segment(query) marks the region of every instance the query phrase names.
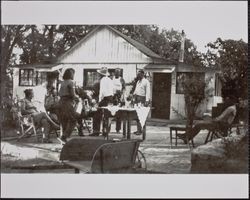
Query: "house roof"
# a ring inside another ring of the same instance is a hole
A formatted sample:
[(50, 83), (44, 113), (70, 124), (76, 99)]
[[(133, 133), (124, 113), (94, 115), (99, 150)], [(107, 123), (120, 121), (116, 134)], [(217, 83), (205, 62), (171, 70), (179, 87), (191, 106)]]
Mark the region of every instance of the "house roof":
[(175, 69), (176, 65), (170, 64), (148, 64), (148, 65), (144, 67), (144, 69), (149, 71), (160, 70), (165, 72), (169, 72), (172, 73)]
[(209, 71), (211, 72), (220, 71), (220, 69), (216, 67), (196, 67), (190, 64), (180, 63), (176, 66), (176, 71), (179, 72), (209, 72)]
[(58, 60), (60, 63), (60, 59), (61, 59), (76, 49), (79, 45), (85, 41), (97, 31), (102, 29), (106, 27), (107, 28), (113, 32), (121, 37), (136, 48), (143, 53), (148, 56), (155, 59), (160, 62), (164, 62), (166, 60), (160, 56), (144, 45), (129, 37), (120, 32), (112, 27), (108, 25), (100, 25), (95, 28), (90, 32), (87, 35), (74, 45), (68, 50), (60, 56), (59, 56)]

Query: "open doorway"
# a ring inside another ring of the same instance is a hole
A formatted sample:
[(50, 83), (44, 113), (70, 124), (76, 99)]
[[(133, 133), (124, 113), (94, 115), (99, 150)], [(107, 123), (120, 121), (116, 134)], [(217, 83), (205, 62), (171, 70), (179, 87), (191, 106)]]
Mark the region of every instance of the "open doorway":
[(154, 109), (153, 108), (151, 116), (152, 118), (163, 119), (169, 119), (170, 117), (170, 113), (171, 93), (171, 73), (153, 73), (153, 78), (152, 105)]

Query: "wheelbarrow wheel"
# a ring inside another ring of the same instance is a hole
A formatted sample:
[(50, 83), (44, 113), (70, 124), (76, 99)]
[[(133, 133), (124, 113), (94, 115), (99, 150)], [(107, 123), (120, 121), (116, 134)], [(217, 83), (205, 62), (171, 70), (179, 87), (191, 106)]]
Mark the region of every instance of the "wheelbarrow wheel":
[(137, 150), (137, 153), (135, 161), (134, 168), (137, 172), (145, 172), (147, 170), (147, 166), (146, 159), (143, 153), (139, 150)]

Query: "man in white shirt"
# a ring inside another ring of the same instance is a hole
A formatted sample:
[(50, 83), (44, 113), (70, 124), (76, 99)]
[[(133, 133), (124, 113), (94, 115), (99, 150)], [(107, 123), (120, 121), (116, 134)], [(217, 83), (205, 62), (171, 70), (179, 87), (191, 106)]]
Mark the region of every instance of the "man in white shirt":
[[(101, 77), (99, 87), (99, 95), (98, 97), (99, 107), (104, 107), (109, 105), (107, 104), (113, 103), (114, 88), (112, 80), (108, 77), (109, 75), (108, 69), (105, 67), (104, 67), (99, 70), (97, 70)], [(108, 113), (104, 112), (103, 127), (103, 135), (105, 136), (107, 135), (109, 131), (108, 118)], [(94, 117), (95, 122), (99, 124), (100, 124), (101, 120), (101, 111), (97, 111)], [(100, 126), (96, 126), (96, 127), (93, 134), (89, 135), (92, 136), (99, 136), (99, 132)]]
[(144, 72), (143, 70), (139, 70), (137, 76), (137, 80), (135, 90), (133, 94), (134, 94), (135, 102), (135, 104), (141, 103), (142, 104), (145, 106), (148, 106), (150, 99), (150, 84), (148, 80), (144, 77)]
[[(149, 81), (145, 78), (143, 70), (139, 70), (137, 76), (137, 80), (135, 88), (133, 95), (134, 95), (134, 102), (135, 104), (139, 104), (139, 103), (143, 105), (144, 106), (148, 106), (150, 101), (150, 85)], [(137, 122), (137, 131), (133, 133), (137, 135), (143, 134), (142, 133), (142, 128), (139, 122)]]
[(101, 75), (100, 85), (99, 96), (99, 106), (106, 106), (109, 104), (107, 103), (112, 103), (113, 99), (114, 92), (114, 88), (112, 80), (108, 77), (109, 75), (108, 70), (107, 68), (103, 68), (99, 70), (96, 71)]

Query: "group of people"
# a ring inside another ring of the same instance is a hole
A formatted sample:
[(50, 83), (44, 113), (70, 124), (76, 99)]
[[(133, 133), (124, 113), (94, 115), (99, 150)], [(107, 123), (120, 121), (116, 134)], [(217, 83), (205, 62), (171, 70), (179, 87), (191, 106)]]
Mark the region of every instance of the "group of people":
[[(100, 81), (95, 84), (95, 88), (100, 88), (95, 91), (99, 91), (98, 96), (99, 107), (107, 106), (110, 104), (123, 106), (128, 97), (125, 96), (125, 80), (121, 77), (120, 70), (116, 68), (113, 79), (109, 77), (110, 75), (107, 68), (103, 68), (97, 71), (100, 75)], [(145, 106), (149, 106), (150, 96), (150, 85), (149, 81), (145, 77), (143, 70), (139, 70), (137, 74), (136, 81), (134, 83), (134, 87), (130, 92), (134, 101), (134, 105), (139, 103)], [(100, 122), (102, 117), (102, 111), (98, 109), (93, 115), (93, 132), (90, 136), (98, 136), (101, 134), (100, 129)], [(105, 137), (111, 129), (108, 122), (108, 115), (109, 115), (108, 111), (104, 111), (103, 124), (103, 129), (102, 133)], [(121, 119), (118, 113), (116, 116), (116, 132), (119, 133), (121, 129)], [(142, 128), (139, 122), (137, 124), (137, 131), (134, 133), (138, 135), (142, 133)]]
[[(109, 73), (107, 68), (104, 67), (96, 71), (98, 72), (100, 79), (94, 84), (92, 96), (79, 94), (79, 92), (75, 86), (74, 81), (74, 76), (75, 72), (73, 68), (66, 69), (63, 75), (63, 80), (60, 85), (60, 88), (58, 92), (58, 97), (56, 94), (55, 88), (49, 88), (49, 94), (45, 100), (45, 108), (50, 114), (49, 116), (54, 120), (59, 122), (62, 126), (62, 135), (60, 139), (62, 143), (65, 143), (72, 133), (75, 127), (78, 126), (79, 135), (83, 135), (82, 131), (83, 127), (82, 122), (82, 113), (76, 112), (76, 106), (79, 102), (79, 98), (87, 98), (88, 102), (93, 106), (103, 107), (110, 105), (116, 105), (123, 106), (126, 100), (125, 93), (125, 82), (121, 75), (121, 69), (115, 69), (114, 77), (112, 78)], [(47, 113), (38, 111), (31, 100), (34, 96), (32, 89), (28, 89), (23, 92), (25, 92), (25, 98), (22, 104), (21, 109), (22, 115), (31, 114), (37, 127), (43, 127), (46, 138), (45, 142), (51, 142), (49, 138), (50, 129), (53, 128), (48, 117)], [(145, 78), (143, 70), (139, 70), (132, 91), (130, 92), (133, 97), (135, 104), (139, 103), (145, 106), (149, 106), (150, 96), (150, 88), (149, 81)], [(93, 133), (89, 136), (99, 136), (101, 133), (100, 129), (101, 127), (101, 122), (103, 122), (102, 133), (105, 137), (111, 129), (108, 121), (109, 113), (100, 109), (97, 109), (88, 116), (93, 118)], [(118, 114), (116, 117), (116, 132), (119, 133), (121, 128), (121, 119)], [(138, 122), (138, 129), (134, 134), (141, 134), (142, 128)]]
[[(70, 136), (76, 126), (80, 135), (84, 136), (83, 131), (83, 126), (82, 121), (83, 117), (82, 113), (77, 113), (75, 107), (79, 102), (79, 98), (86, 99), (92, 106), (103, 107), (110, 105), (115, 105), (124, 106), (126, 99), (132, 98), (135, 104), (140, 104), (146, 106), (148, 106), (150, 102), (150, 83), (145, 77), (144, 70), (139, 70), (136, 77), (131, 91), (129, 97), (125, 97), (125, 82), (121, 75), (120, 69), (116, 69), (112, 79), (107, 68), (103, 67), (97, 71), (100, 76), (99, 80), (94, 85), (91, 97), (77, 90), (74, 83), (74, 69), (70, 68), (65, 71), (58, 94), (59, 96), (56, 95), (56, 91), (53, 87), (49, 89), (49, 94), (45, 99), (45, 109), (50, 113), (49, 118), (47, 113), (38, 111), (32, 101), (34, 94), (32, 89), (28, 89), (24, 91), (25, 97), (22, 102), (21, 111), (22, 115), (30, 114), (32, 117), (36, 127), (43, 127), (46, 138), (45, 138), (44, 142), (51, 142), (49, 139), (49, 133), (54, 124), (51, 124), (51, 119), (61, 124), (63, 133), (60, 139), (64, 144)], [(242, 110), (241, 113), (248, 109), (245, 109), (243, 100), (237, 100), (232, 97), (228, 97), (224, 102), (226, 106), (225, 110), (216, 118), (199, 122), (192, 127), (188, 127), (187, 133), (190, 141), (203, 129), (220, 129), (225, 132), (226, 136), (227, 129), (233, 122), (236, 116), (237, 110)], [(105, 136), (110, 132), (109, 114), (107, 110), (97, 109), (90, 113), (88, 117), (93, 117), (93, 133), (89, 136), (98, 136), (101, 134)], [(119, 133), (121, 129), (121, 117), (116, 114), (116, 132)], [(133, 133), (139, 135), (142, 133), (142, 128), (139, 122), (137, 122), (137, 131)], [(183, 135), (179, 135), (186, 142), (187, 137)], [(102, 122), (103, 128), (101, 133), (101, 121)], [(246, 115), (243, 119), (248, 118)]]

